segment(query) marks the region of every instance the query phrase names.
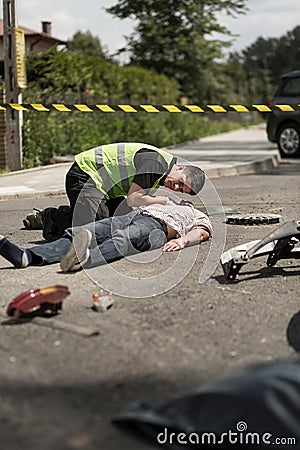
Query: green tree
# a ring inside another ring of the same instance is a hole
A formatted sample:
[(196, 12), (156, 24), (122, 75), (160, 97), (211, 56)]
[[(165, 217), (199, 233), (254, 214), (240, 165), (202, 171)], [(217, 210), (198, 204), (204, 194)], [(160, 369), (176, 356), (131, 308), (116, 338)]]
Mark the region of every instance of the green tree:
[(248, 103), (248, 97), (247, 74), (245, 70), (243, 65), (243, 61), (241, 55), (237, 52), (233, 52), (235, 53), (231, 53), (225, 62), (223, 67), (225, 75), (227, 79), (230, 84), (231, 97), (230, 98), (232, 102), (243, 103)]
[(117, 64), (97, 56), (90, 56), (83, 53), (71, 53), (59, 52), (54, 48), (42, 53), (31, 53), (28, 58), (27, 65), (28, 87), (23, 91), (24, 99), (35, 101), (38, 92), (39, 99), (45, 102), (59, 102), (63, 101), (67, 103), (102, 101), (109, 102), (119, 101), (148, 102), (175, 102), (179, 96), (177, 83), (164, 75), (139, 67), (121, 67)]
[(300, 51), (300, 26), (296, 26), (293, 30), (289, 31), (284, 35), (278, 39), (277, 44), (272, 62), (272, 74), (277, 83), (279, 78), (279, 77), (285, 73), (294, 70), (299, 69)]
[(68, 43), (68, 47), (69, 51), (74, 52), (84, 53), (85, 55), (94, 56), (99, 56), (104, 58), (106, 57), (106, 53), (102, 46), (99, 38), (94, 36), (88, 31), (84, 33), (80, 31), (77, 31), (72, 38)]
[(260, 37), (252, 44), (241, 52), (237, 57), (242, 65), (243, 70), (247, 77), (247, 82), (245, 91), (246, 95), (250, 102), (266, 102), (271, 96), (275, 87), (278, 83), (280, 76), (290, 71), (297, 69), (300, 56), (300, 25), (279, 38), (269, 38), (267, 39)]
[(129, 51), (131, 63), (155, 70), (177, 80), (183, 94), (194, 100), (207, 101), (212, 100), (212, 90), (218, 86), (218, 69), (215, 65), (215, 61), (222, 56), (222, 49), (225, 43), (211, 37), (216, 32), (231, 35), (230, 31), (218, 22), (217, 15), (221, 11), (231, 15), (243, 13), (246, 9), (246, 0), (149, 0), (119, 0), (116, 5), (106, 9), (109, 13), (122, 19), (129, 18), (136, 19), (137, 23), (134, 33), (127, 37), (127, 46), (119, 51)]

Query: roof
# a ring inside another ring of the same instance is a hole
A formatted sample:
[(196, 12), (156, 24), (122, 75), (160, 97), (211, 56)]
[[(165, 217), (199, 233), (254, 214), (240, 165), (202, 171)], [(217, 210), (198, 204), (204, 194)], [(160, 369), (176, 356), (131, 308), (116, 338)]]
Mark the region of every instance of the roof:
[(281, 78), (290, 78), (299, 77), (300, 75), (300, 70), (295, 70), (291, 72), (289, 72), (281, 76)]
[[(22, 30), (24, 33), (25, 37), (30, 36), (34, 37), (34, 36), (43, 38), (45, 40), (50, 41), (55, 43), (66, 44), (67, 42), (57, 38), (55, 38), (47, 33), (35, 31), (28, 28), (22, 26), (18, 26), (18, 28)], [(0, 36), (1, 38), (4, 34), (3, 19), (0, 19)]]

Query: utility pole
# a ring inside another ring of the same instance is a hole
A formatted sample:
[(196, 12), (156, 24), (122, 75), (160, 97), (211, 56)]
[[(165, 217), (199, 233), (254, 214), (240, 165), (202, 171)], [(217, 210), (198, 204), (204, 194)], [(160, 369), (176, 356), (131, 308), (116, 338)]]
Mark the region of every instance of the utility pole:
[[(16, 15), (15, 0), (3, 0), (3, 12), (4, 34), (4, 69), (5, 81), (6, 103), (19, 103), (20, 91), (18, 86), (17, 73), (16, 42)], [(6, 110), (6, 133), (7, 155), (8, 168), (11, 170), (18, 170), (22, 168), (22, 142), (21, 125), (20, 112), (13, 110)]]

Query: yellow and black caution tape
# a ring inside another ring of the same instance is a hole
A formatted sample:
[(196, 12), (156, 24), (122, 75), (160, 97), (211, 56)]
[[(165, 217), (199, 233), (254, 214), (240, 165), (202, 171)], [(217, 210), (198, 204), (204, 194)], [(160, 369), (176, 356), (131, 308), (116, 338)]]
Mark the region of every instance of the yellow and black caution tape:
[(87, 113), (95, 112), (110, 113), (117, 112), (134, 113), (138, 112), (155, 113), (163, 112), (176, 113), (184, 112), (197, 113), (205, 113), (209, 112), (220, 113), (232, 112), (245, 113), (252, 111), (264, 112), (281, 111), (287, 112), (300, 111), (300, 104), (288, 105), (290, 104), (279, 104), (270, 106), (263, 104), (254, 104), (245, 106), (240, 104), (220, 105), (216, 104), (200, 105), (192, 104), (186, 105), (164, 104), (131, 104), (96, 104), (92, 105), (86, 104), (72, 104), (54, 103), (45, 105), (40, 103), (21, 104), (17, 103), (5, 103), (0, 105), (0, 111), (10, 110), (48, 112), (52, 111), (67, 112), (77, 111)]

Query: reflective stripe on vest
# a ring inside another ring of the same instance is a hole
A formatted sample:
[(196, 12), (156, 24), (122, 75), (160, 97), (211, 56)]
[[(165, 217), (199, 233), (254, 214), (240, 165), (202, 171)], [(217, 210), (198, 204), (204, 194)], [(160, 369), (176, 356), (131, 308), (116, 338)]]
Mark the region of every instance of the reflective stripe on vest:
[[(135, 155), (140, 149), (144, 148), (155, 151), (161, 155), (169, 166), (174, 156), (154, 146), (138, 143), (119, 143), (117, 144), (109, 144), (90, 149), (75, 156), (75, 160), (81, 169), (90, 175), (99, 190), (102, 191), (107, 199), (112, 197), (127, 196), (136, 172), (134, 164), (134, 159)], [(159, 183), (166, 174), (165, 171), (153, 186), (149, 186), (150, 192), (154, 191), (160, 186)]]
[(95, 148), (95, 159), (97, 166), (99, 176), (102, 178), (105, 191), (109, 193), (109, 197), (127, 196), (131, 184), (136, 172), (133, 163), (133, 159), (135, 152), (131, 154), (130, 151), (126, 157), (126, 143), (119, 143), (117, 144), (111, 144)]
[(117, 149), (117, 155), (118, 165), (120, 173), (120, 179), (124, 192), (128, 193), (130, 187), (129, 184), (129, 179), (128, 168), (126, 164), (125, 148), (125, 144), (123, 143), (119, 143)]
[(113, 189), (113, 184), (111, 179), (108, 174), (106, 169), (103, 163), (102, 152), (102, 146), (98, 146), (100, 147), (95, 148), (95, 153), (94, 151), (96, 165), (97, 167), (97, 178), (102, 180), (103, 184), (100, 189), (99, 186), (99, 180), (96, 182), (96, 186), (105, 194), (106, 194), (111, 190)]

